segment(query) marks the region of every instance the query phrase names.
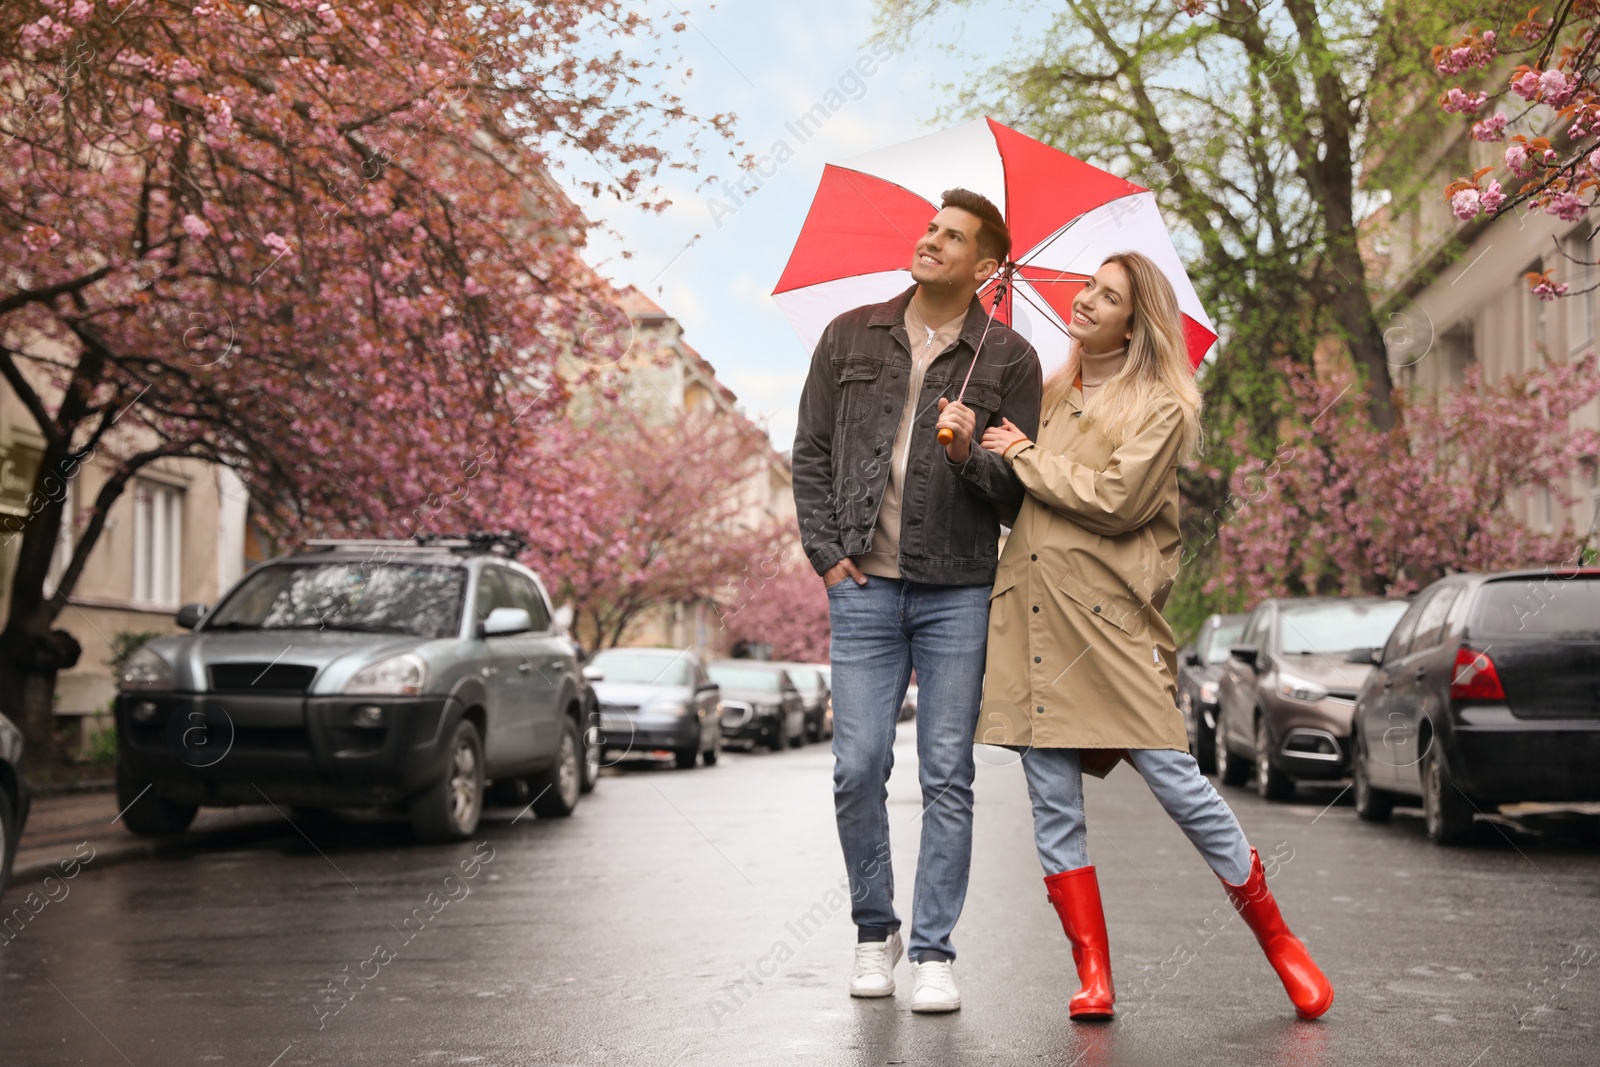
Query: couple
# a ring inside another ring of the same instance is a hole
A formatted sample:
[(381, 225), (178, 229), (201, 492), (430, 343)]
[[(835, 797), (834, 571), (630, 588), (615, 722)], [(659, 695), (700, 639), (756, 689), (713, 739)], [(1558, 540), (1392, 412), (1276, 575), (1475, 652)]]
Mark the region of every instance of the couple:
[[(1047, 897), (1060, 916), (1082, 984), (1068, 1006), (1073, 1019), (1110, 1019), (1115, 1011), (1110, 954), (1097, 880), (1087, 855), (1082, 779), (1126, 759), (1196, 846), (1257, 938), (1302, 1018), (1316, 1018), (1332, 1004), (1332, 987), (1279, 915), (1260, 862), (1230, 809), (1197, 769), (1175, 701), (1175, 641), (1161, 614), (1179, 553), (1177, 465), (1196, 444), (1200, 398), (1190, 373), (1177, 299), (1159, 267), (1138, 252), (1108, 256), (1072, 303), (1072, 355), (1046, 382), (1032, 346), (987, 315), (975, 294), (1008, 260), (1011, 241), (999, 209), (979, 194), (955, 188), (912, 249), (913, 287), (890, 301), (849, 311), (831, 322), (818, 344), (802, 394), (793, 460), (794, 488), (807, 557), (827, 586), (831, 622), (836, 814), (858, 931), (852, 996), (891, 997), (904, 947), (894, 906), (886, 801), (897, 713), (914, 668), (919, 682), (917, 741), (923, 813), (910, 940), (915, 976), (912, 1011), (945, 1012), (960, 1008), (951, 935), (963, 906), (970, 865), (975, 741), (1017, 750), (1030, 794)], [(1002, 522), (1012, 528), (1002, 556), (996, 550)], [(971, 365), (964, 401), (952, 403)]]

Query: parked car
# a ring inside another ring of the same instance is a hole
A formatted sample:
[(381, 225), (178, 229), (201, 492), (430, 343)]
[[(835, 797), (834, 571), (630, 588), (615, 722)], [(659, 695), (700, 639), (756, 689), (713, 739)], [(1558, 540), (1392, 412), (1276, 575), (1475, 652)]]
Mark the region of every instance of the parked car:
[(722, 725), (723, 737), (748, 744), (751, 749), (763, 744), (774, 750), (802, 745), (805, 727), (803, 698), (786, 670), (769, 662), (744, 659), (717, 660), (707, 665), (710, 676), (721, 688), (723, 711)]
[(1223, 665), (1218, 688), (1219, 715), (1215, 739), (1216, 773), (1224, 784), (1242, 785), (1254, 765), (1257, 792), (1266, 800), (1292, 797), (1297, 780), (1340, 779), (1348, 773), (1351, 720), (1356, 694), (1373, 667), (1347, 661), (1351, 648), (1383, 644), (1409, 606), (1405, 599), (1316, 597), (1265, 600), (1251, 612), (1241, 636)]
[(792, 680), (800, 691), (805, 705), (805, 723), (804, 736), (806, 741), (818, 741), (831, 735), (831, 717), (829, 710), (831, 703), (831, 692), (822, 670), (818, 665), (796, 662), (782, 662), (774, 664), (787, 670)]
[(1357, 815), (1374, 822), (1388, 818), (1395, 803), (1420, 796), (1429, 838), (1441, 844), (1460, 840), (1471, 830), (1475, 814), (1517, 801), (1580, 802), (1600, 800), (1600, 569), (1448, 576), (1423, 590), (1382, 647), (1352, 650), (1349, 658), (1376, 666), (1357, 699), (1353, 780)]
[(597, 652), (582, 670), (596, 693), (600, 709), (600, 745), (607, 760), (670, 751), (680, 769), (690, 769), (701, 759), (707, 767), (717, 763), (722, 747), (720, 688), (709, 676), (701, 659), (690, 650), (615, 648)]
[(146, 836), (182, 833), (201, 806), (263, 803), (318, 808), (397, 807), (407, 811), (417, 837), (428, 841), (465, 838), (477, 825), (489, 781), (504, 791), (521, 782), (535, 812), (548, 816), (570, 815), (597, 764), (584, 718), (588, 699), (571, 644), (537, 574), (513, 561), (522, 543), (513, 537), (473, 535), (397, 541), (313, 541), (305, 551), (267, 561), (250, 570), (211, 608), (185, 604), (176, 621), (193, 633), (155, 638), (128, 657), (114, 706), (118, 736), (117, 801), (127, 829)]
[(1231, 646), (1238, 642), (1248, 616), (1244, 614), (1219, 615), (1214, 613), (1202, 623), (1193, 645), (1184, 649), (1180, 655), (1176, 683), (1179, 707), (1184, 717), (1190, 748), (1203, 774), (1215, 773), (1215, 735), (1219, 681), (1223, 665), (1229, 657)]
[(22, 733), (6, 716), (0, 714), (0, 895), (2, 895), (8, 882), (19, 840), (25, 827), (30, 807), (30, 794), (24, 773), (24, 745)]

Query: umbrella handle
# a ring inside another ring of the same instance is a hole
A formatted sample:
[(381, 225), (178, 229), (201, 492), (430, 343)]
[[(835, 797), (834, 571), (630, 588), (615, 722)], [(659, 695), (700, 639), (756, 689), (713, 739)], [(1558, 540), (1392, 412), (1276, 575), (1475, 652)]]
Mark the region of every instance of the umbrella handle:
[[(966, 388), (981, 353), (982, 348), (999, 306), (1004, 298), (1009, 272), (1009, 267), (995, 287), (993, 303), (982, 335), (975, 351), (973, 359), (955, 402), (959, 403), (963, 401)], [(942, 446), (948, 446), (953, 440), (953, 431), (946, 427), (941, 427), (936, 434), (936, 440)]]

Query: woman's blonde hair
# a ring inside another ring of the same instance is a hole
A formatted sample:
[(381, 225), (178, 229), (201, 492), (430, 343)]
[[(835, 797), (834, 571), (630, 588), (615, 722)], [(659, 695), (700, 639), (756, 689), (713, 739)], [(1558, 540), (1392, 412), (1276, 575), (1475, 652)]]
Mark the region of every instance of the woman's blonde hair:
[[(1129, 278), (1132, 313), (1126, 360), (1122, 368), (1095, 391), (1084, 404), (1084, 416), (1113, 446), (1122, 444), (1137, 431), (1160, 398), (1170, 396), (1179, 406), (1183, 419), (1182, 459), (1190, 457), (1199, 446), (1201, 396), (1192, 374), (1179, 305), (1171, 283), (1153, 260), (1139, 252), (1122, 252), (1107, 256), (1104, 263), (1119, 263)], [(1068, 358), (1044, 383), (1042, 408), (1047, 414), (1062, 402), (1073, 387), (1079, 368), (1079, 343), (1074, 339)]]

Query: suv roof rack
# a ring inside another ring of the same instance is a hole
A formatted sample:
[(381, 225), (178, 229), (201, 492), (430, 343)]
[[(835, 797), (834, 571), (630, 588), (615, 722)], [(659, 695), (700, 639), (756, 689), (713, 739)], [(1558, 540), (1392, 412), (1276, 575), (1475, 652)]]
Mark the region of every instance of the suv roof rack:
[(491, 553), (514, 559), (529, 547), (526, 538), (509, 530), (501, 533), (475, 532), (457, 534), (419, 533), (408, 539), (310, 539), (304, 542), (306, 548), (322, 550), (345, 548), (440, 549), (466, 554)]

